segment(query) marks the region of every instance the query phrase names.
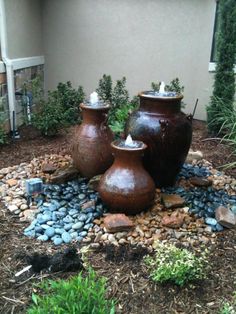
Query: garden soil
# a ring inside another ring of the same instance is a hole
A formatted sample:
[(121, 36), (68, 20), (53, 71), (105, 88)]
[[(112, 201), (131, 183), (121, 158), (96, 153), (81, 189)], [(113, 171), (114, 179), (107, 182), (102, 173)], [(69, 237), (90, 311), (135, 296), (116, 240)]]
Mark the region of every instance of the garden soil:
[[(110, 246), (104, 246), (99, 249), (91, 250), (81, 255), (86, 257), (86, 264), (91, 264), (98, 274), (107, 278), (108, 288), (108, 296), (117, 300), (117, 313), (128, 314), (163, 314), (218, 313), (222, 302), (226, 300), (231, 301), (233, 297), (233, 293), (236, 289), (236, 229), (217, 233), (215, 244), (209, 247), (209, 258), (210, 268), (207, 279), (195, 283), (191, 283), (181, 288), (172, 284), (158, 285), (153, 283), (150, 279), (142, 258), (148, 253), (145, 248), (125, 246), (114, 248)], [(39, 273), (35, 273), (32, 269), (18, 277), (14, 275), (28, 265), (26, 257), (36, 253), (39, 254), (52, 256), (67, 248), (66, 244), (58, 248), (49, 243), (43, 243), (27, 238), (23, 234), (23, 230), (28, 224), (20, 222), (18, 216), (11, 215), (0, 206), (0, 313), (4, 314), (17, 313), (25, 313), (31, 301), (32, 292), (37, 293), (39, 288), (34, 285), (45, 279), (67, 278), (79, 271), (57, 271), (43, 270)], [(9, 144), (0, 148), (0, 169), (6, 167), (29, 161), (38, 156), (53, 153), (66, 154), (70, 152), (70, 142), (76, 127), (72, 128), (55, 138), (45, 139), (30, 127), (20, 129), (21, 139), (15, 141), (9, 140)], [(204, 122), (194, 121), (194, 129), (192, 149), (202, 151), (205, 159), (210, 160), (215, 168), (236, 160), (229, 148), (217, 139), (210, 139)], [(236, 178), (236, 169), (229, 169), (226, 173)], [(80, 246), (76, 248), (80, 253)]]

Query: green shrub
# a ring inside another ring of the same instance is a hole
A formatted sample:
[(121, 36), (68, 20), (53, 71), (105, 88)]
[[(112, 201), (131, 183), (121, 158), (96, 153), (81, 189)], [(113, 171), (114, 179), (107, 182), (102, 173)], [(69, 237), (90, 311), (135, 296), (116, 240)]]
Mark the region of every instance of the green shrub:
[(137, 96), (130, 100), (128, 91), (126, 88), (126, 79), (124, 76), (121, 80), (117, 80), (115, 86), (113, 87), (112, 79), (110, 75), (104, 75), (99, 81), (99, 85), (96, 91), (101, 99), (106, 103), (108, 103), (111, 107), (109, 111), (108, 122), (112, 130), (116, 135), (120, 135), (120, 133), (124, 132), (125, 123), (129, 115), (133, 110), (137, 108), (138, 100)]
[[(166, 91), (175, 92), (179, 94), (183, 94), (184, 90), (184, 86), (182, 85), (181, 84), (179, 78), (174, 78), (169, 84), (165, 85), (165, 89)], [(155, 83), (156, 82), (152, 82), (151, 85), (152, 90), (157, 91), (159, 91), (160, 86), (161, 82)], [(181, 108), (185, 108), (186, 104), (182, 101), (181, 102)]]
[[(174, 78), (169, 84), (165, 85), (165, 89), (166, 91), (175, 92), (181, 94), (184, 92), (184, 86), (181, 85), (179, 78)], [(159, 90), (161, 82), (155, 83), (156, 82), (152, 82), (151, 85), (152, 90), (156, 91), (160, 91)]]
[(205, 278), (206, 274), (205, 272), (207, 264), (206, 254), (202, 252), (201, 256), (197, 256), (186, 249), (180, 249), (170, 244), (166, 244), (158, 243), (156, 248), (154, 257), (149, 256), (145, 258), (145, 261), (150, 270), (151, 277), (155, 282), (162, 283), (170, 281), (178, 285), (183, 286), (186, 282)]
[(28, 310), (28, 314), (115, 314), (115, 302), (111, 300), (107, 300), (105, 296), (106, 292), (106, 288), (105, 286), (106, 282), (105, 278), (98, 278), (95, 272), (90, 268), (87, 277), (83, 278), (81, 273), (67, 281), (63, 280), (55, 281), (46, 281), (41, 284), (42, 291), (45, 295), (41, 296), (34, 294), (33, 293), (32, 298), (34, 305)]
[(73, 89), (71, 83), (67, 82), (68, 83), (59, 83), (56, 90), (48, 92), (48, 97), (47, 101), (41, 101), (41, 110), (33, 115), (32, 123), (35, 127), (41, 131), (43, 135), (48, 136), (52, 136), (56, 135), (61, 128), (78, 123), (80, 119), (80, 113), (79, 104), (85, 99), (85, 94), (82, 87), (80, 85), (77, 90)]
[[(216, 70), (213, 89), (213, 94), (209, 105), (207, 108), (207, 115), (208, 127), (211, 132), (216, 134), (220, 132), (222, 124), (217, 124), (216, 115), (221, 114), (224, 119), (224, 115), (223, 108), (226, 107), (230, 110), (233, 110), (233, 105), (235, 93), (235, 79), (234, 68), (236, 57), (236, 4), (235, 0), (223, 0), (219, 1), (220, 11), (219, 20), (220, 22), (219, 27), (219, 31), (217, 43), (217, 57)], [(222, 100), (223, 106), (219, 106), (218, 98)], [(214, 120), (214, 123), (211, 122)]]

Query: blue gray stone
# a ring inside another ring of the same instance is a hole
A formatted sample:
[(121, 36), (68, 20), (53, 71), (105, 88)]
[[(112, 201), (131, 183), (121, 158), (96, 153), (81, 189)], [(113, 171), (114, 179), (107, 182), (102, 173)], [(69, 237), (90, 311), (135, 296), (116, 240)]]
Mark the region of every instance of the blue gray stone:
[(47, 241), (48, 241), (49, 238), (48, 237), (45, 233), (44, 235), (40, 235), (37, 239), (44, 242)]
[(46, 229), (45, 233), (49, 238), (53, 237), (55, 233), (55, 229), (52, 227), (50, 227)]
[(58, 245), (57, 246), (62, 244), (63, 242), (62, 238), (58, 237), (53, 240), (54, 245)]
[(63, 232), (63, 235), (62, 233), (61, 237), (65, 244), (66, 243), (70, 243), (72, 239), (70, 234), (67, 232)]
[(74, 230), (78, 230), (83, 228), (84, 223), (79, 221), (79, 222), (76, 223), (72, 225), (72, 227)]
[(216, 219), (207, 217), (205, 220), (205, 223), (211, 226), (216, 226), (217, 224), (217, 220)]

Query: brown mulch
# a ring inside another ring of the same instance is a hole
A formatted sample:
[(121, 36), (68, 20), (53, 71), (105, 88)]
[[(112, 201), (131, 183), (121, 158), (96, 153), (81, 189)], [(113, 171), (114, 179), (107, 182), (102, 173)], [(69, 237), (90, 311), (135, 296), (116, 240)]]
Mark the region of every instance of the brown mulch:
[[(210, 271), (206, 280), (189, 284), (181, 288), (172, 284), (156, 285), (150, 279), (143, 261), (143, 256), (147, 253), (145, 249), (127, 246), (119, 248), (105, 247), (99, 250), (89, 252), (89, 261), (98, 274), (108, 278), (109, 296), (117, 300), (117, 313), (127, 314), (152, 313), (169, 314), (184, 313), (188, 314), (193, 313), (217, 313), (224, 299), (231, 300), (236, 288), (235, 284), (236, 280), (236, 234), (235, 230), (227, 230), (217, 234), (215, 245), (209, 248), (210, 254), (209, 260)], [(50, 242), (44, 243), (24, 237), (23, 230), (27, 224), (20, 222), (18, 217), (5, 212), (6, 211), (0, 208), (0, 314), (25, 313), (31, 299), (32, 292), (37, 292), (37, 288), (33, 284), (37, 283), (46, 278), (65, 278), (76, 273), (50, 273), (43, 271), (38, 274), (28, 271), (16, 278), (15, 273), (24, 268), (28, 263), (22, 256), (36, 252), (45, 254), (52, 254), (67, 247), (65, 246), (55, 247)], [(71, 128), (68, 132), (52, 139), (46, 139), (40, 136), (31, 127), (21, 130), (21, 139), (1, 148), (0, 155), (0, 168), (14, 165), (23, 162), (27, 162), (38, 156), (53, 153), (59, 153), (64, 154), (69, 153), (71, 137), (76, 128)], [(214, 167), (233, 161), (230, 149), (217, 140), (201, 141), (208, 137), (205, 123), (198, 121), (194, 121), (194, 132), (192, 148), (201, 150), (205, 158), (213, 163)], [(235, 169), (227, 172), (236, 177)]]

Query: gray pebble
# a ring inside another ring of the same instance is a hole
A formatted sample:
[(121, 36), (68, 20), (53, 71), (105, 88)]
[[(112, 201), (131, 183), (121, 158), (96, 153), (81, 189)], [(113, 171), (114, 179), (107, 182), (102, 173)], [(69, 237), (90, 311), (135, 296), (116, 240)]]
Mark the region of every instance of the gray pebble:
[(67, 232), (63, 232), (62, 236), (61, 236), (63, 241), (66, 243), (70, 243), (72, 239), (70, 234)]
[(56, 230), (52, 227), (50, 227), (46, 229), (45, 233), (50, 239), (53, 235), (54, 237), (55, 231)]
[(84, 224), (84, 223), (80, 221), (72, 225), (72, 228), (75, 230), (82, 229), (82, 228)]
[(48, 237), (45, 233), (44, 235), (40, 235), (37, 239), (41, 241), (48, 241), (49, 238)]

